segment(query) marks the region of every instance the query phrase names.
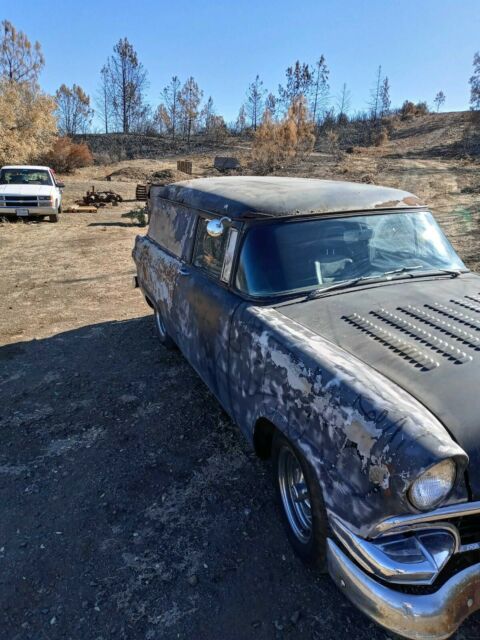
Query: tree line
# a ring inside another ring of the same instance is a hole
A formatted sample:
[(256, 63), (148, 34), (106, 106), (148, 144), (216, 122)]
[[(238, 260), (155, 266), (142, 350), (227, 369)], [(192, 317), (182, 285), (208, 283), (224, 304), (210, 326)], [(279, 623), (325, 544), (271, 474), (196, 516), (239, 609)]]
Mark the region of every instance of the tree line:
[[(256, 132), (261, 123), (285, 121), (291, 109), (298, 112), (300, 100), (306, 117), (317, 135), (326, 124), (345, 124), (351, 119), (359, 119), (374, 125), (381, 122), (392, 112), (390, 80), (379, 65), (373, 79), (368, 104), (362, 113), (351, 114), (352, 95), (345, 82), (336, 96), (331, 94), (330, 71), (323, 53), (314, 63), (297, 61), (286, 69), (284, 79), (275, 92), (267, 89), (258, 73), (249, 85), (235, 121), (227, 124), (222, 115), (218, 114), (211, 96), (206, 97), (194, 77), (190, 76), (183, 81), (175, 74), (160, 93), (158, 105), (152, 107), (147, 100), (148, 74), (132, 44), (125, 38), (119, 39), (100, 71), (94, 111), (91, 97), (77, 84), (60, 86), (53, 97), (42, 92), (37, 79), (45, 63), (40, 43), (31, 43), (26, 35), (5, 20), (1, 23), (0, 37), (0, 151), (4, 156), (8, 145), (27, 148), (29, 142), (25, 131), (43, 131), (39, 145), (44, 147), (57, 131), (63, 135), (72, 136), (90, 131), (94, 113), (106, 134), (112, 132), (155, 134), (169, 136), (174, 144), (178, 139), (190, 143), (192, 136), (200, 132), (212, 140), (221, 140), (228, 131), (239, 134), (249, 131)], [(471, 110), (480, 111), (480, 53), (476, 52), (473, 59), (473, 72), (469, 80)], [(447, 97), (441, 89), (432, 100), (437, 112), (444, 106)], [(406, 101), (403, 106), (406, 110), (421, 107), (421, 112), (428, 108), (425, 102), (415, 105)]]

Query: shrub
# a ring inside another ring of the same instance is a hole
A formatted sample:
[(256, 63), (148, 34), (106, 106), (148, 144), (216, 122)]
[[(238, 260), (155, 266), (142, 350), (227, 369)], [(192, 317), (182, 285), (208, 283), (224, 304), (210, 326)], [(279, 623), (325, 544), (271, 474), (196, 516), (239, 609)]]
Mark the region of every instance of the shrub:
[(270, 111), (266, 110), (263, 117), (262, 123), (255, 133), (252, 149), (252, 160), (255, 170), (261, 173), (272, 171), (293, 161), (297, 158), (303, 158), (312, 151), (315, 142), (314, 125), (309, 116), (304, 98), (300, 98), (292, 103), (285, 118), (279, 122), (273, 122)]
[(374, 141), (374, 145), (378, 147), (382, 146), (388, 142), (389, 138), (387, 130), (383, 128), (375, 134)]
[(139, 226), (143, 227), (147, 225), (148, 221), (148, 213), (146, 207), (138, 207), (127, 212), (122, 214), (121, 218), (128, 218), (137, 222)]
[(54, 115), (55, 103), (51, 98), (40, 92), (38, 88), (27, 83), (17, 83), (0, 80), (0, 165), (17, 163), (23, 164), (32, 160), (45, 149), (49, 149), (57, 133), (56, 121)]
[(53, 168), (56, 172), (63, 173), (69, 173), (78, 168), (93, 165), (93, 157), (91, 151), (86, 143), (74, 143), (69, 137), (58, 137), (54, 143), (52, 149), (41, 158), (42, 162)]
[(403, 104), (400, 110), (400, 115), (403, 120), (409, 119), (418, 116), (425, 115), (429, 113), (429, 109), (427, 103), (423, 101), (416, 104), (410, 101), (406, 100)]

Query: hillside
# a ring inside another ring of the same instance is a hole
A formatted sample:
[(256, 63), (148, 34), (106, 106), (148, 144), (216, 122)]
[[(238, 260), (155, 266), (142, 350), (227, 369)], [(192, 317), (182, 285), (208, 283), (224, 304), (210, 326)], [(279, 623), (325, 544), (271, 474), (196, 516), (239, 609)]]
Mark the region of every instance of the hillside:
[[(471, 267), (480, 269), (479, 243), (480, 237), (478, 195), (480, 191), (480, 126), (475, 127), (470, 112), (453, 112), (420, 116), (405, 121), (397, 117), (388, 124), (389, 140), (380, 147), (364, 146), (367, 136), (364, 123), (352, 123), (338, 131), (338, 139), (333, 145), (324, 134), (320, 136), (313, 153), (301, 161), (278, 170), (276, 174), (370, 182), (403, 188), (414, 192), (429, 204), (461, 255)], [(77, 171), (74, 175), (65, 177), (68, 187), (65, 194), (67, 202), (76, 199), (94, 183), (98, 189), (106, 188), (106, 176), (111, 176), (108, 187), (119, 191), (124, 197), (133, 198), (136, 183), (148, 180), (154, 172), (169, 170), (163, 180), (170, 181), (191, 177), (176, 171), (176, 161), (180, 158), (193, 160), (193, 177), (220, 175), (213, 165), (214, 155), (234, 155), (240, 159), (243, 173), (250, 173), (249, 162), (251, 138), (231, 136), (222, 143), (214, 145), (199, 137), (194, 140), (189, 149), (184, 143), (175, 149), (166, 137), (114, 134), (84, 136), (93, 151), (97, 162), (95, 166)]]

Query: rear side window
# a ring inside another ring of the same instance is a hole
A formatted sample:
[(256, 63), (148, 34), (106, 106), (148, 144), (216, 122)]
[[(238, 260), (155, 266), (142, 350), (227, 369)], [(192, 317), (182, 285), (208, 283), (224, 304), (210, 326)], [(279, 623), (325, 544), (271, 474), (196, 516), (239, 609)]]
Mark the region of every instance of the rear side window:
[(198, 223), (195, 247), (193, 261), (194, 265), (205, 270), (216, 278), (220, 278), (222, 271), (225, 253), (229, 237), (229, 233), (225, 232), (218, 238), (214, 238), (208, 235), (206, 228), (209, 220), (201, 218)]
[(151, 201), (151, 215), (148, 236), (162, 247), (175, 256), (184, 259), (188, 257), (193, 237), (196, 218), (195, 212), (185, 207), (176, 205), (167, 201), (163, 201), (157, 198)]

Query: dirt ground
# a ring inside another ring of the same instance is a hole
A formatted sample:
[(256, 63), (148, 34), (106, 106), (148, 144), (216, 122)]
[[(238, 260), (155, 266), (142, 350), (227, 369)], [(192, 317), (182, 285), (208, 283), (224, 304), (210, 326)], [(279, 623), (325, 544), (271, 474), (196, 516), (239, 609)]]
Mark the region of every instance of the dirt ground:
[[(165, 351), (157, 342), (149, 309), (130, 285), (134, 269), (130, 255), (135, 235), (146, 231), (121, 214), (136, 204), (128, 201), (118, 208), (104, 209), (95, 214), (63, 214), (59, 223), (0, 223), (0, 426), (1, 430), (0, 467), (0, 583), (1, 639), (49, 640), (68, 638), (77, 640), (188, 639), (229, 640), (290, 638), (320, 640), (384, 640), (390, 636), (354, 609), (327, 578), (304, 568), (292, 553), (282, 529), (271, 486), (269, 465), (256, 460), (237, 430), (178, 351)], [(372, 172), (377, 181), (406, 187), (428, 199), (460, 253), (472, 268), (478, 266), (478, 211), (475, 193), (468, 192), (479, 184), (479, 168), (472, 163), (461, 166), (445, 160), (327, 157), (317, 153), (292, 173), (357, 178)], [(140, 171), (173, 166), (173, 161), (128, 161), (114, 166), (82, 170), (66, 179), (66, 203), (78, 197), (91, 184), (115, 189), (132, 200), (138, 173), (107, 183), (104, 175), (126, 167)], [(456, 640), (475, 640), (480, 636), (480, 616), (474, 616), (461, 629)], [(204, 157), (198, 173), (211, 173), (211, 161)]]

